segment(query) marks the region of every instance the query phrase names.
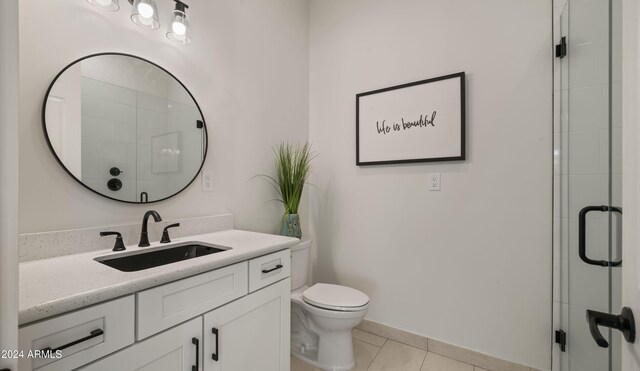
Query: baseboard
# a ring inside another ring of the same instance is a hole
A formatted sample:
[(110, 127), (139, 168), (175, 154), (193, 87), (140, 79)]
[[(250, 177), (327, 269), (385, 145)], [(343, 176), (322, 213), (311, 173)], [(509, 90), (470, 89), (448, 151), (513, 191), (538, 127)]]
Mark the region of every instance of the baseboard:
[(535, 369), (500, 359), (474, 351), (432, 339), (403, 330), (392, 327), (373, 321), (365, 319), (355, 328), (383, 337), (434, 353), (484, 369), (491, 371), (536, 371)]

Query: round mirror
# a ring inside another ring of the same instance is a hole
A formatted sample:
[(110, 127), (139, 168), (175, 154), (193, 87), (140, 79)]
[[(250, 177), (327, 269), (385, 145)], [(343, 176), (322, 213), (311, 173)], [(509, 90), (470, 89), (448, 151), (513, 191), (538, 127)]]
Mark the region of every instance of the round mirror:
[(57, 75), (48, 89), (43, 106), (43, 127), (46, 139), (53, 154), (66, 171), (84, 186), (101, 195), (119, 201), (134, 203), (156, 202), (173, 196), (185, 189), (196, 178), (202, 167), (207, 151), (207, 133), (202, 113), (196, 101), (186, 87), (169, 72), (155, 64), (135, 56), (117, 53), (104, 53), (84, 57), (70, 64)]

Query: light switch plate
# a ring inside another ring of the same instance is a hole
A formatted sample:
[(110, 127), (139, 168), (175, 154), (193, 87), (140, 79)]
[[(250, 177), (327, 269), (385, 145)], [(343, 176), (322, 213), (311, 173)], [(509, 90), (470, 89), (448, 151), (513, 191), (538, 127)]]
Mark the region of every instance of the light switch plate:
[(441, 187), (441, 174), (439, 173), (431, 173), (433, 174), (429, 174), (429, 179), (428, 190), (431, 191), (440, 191)]
[(214, 176), (212, 171), (203, 171), (202, 174), (202, 191), (205, 192), (212, 192), (214, 189), (213, 183), (214, 179)]

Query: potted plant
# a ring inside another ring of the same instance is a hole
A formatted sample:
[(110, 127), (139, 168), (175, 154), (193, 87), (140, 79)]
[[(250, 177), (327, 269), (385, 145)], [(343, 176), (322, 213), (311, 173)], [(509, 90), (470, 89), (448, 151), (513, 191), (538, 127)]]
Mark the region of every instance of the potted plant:
[(315, 156), (311, 151), (309, 143), (303, 145), (281, 142), (274, 150), (276, 161), (276, 173), (275, 177), (264, 175), (276, 189), (279, 195), (279, 201), (284, 205), (284, 213), (279, 224), (279, 234), (294, 237), (301, 238), (302, 234), (298, 212), (303, 191), (304, 186), (310, 174), (311, 166), (311, 162)]

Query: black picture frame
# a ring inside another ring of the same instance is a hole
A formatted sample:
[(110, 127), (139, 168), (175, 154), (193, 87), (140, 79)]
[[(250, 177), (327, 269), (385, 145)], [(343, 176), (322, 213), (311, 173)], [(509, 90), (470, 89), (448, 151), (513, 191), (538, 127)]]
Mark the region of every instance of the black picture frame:
[[(462, 161), (466, 160), (466, 112), (465, 71), (456, 73), (389, 87), (356, 94), (356, 165), (361, 166), (399, 164), (432, 162)], [(362, 161), (360, 152), (361, 146), (360, 140), (361, 126), (360, 120), (361, 116), (360, 110), (361, 106), (360, 100), (365, 97), (386, 92), (418, 86), (448, 79), (459, 79), (460, 83), (459, 85), (460, 99), (459, 105), (460, 109), (460, 151), (459, 155), (452, 156), (413, 158), (388, 160), (370, 161)]]

